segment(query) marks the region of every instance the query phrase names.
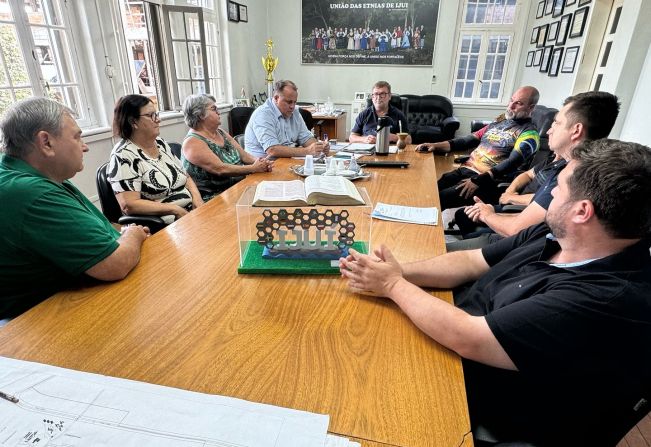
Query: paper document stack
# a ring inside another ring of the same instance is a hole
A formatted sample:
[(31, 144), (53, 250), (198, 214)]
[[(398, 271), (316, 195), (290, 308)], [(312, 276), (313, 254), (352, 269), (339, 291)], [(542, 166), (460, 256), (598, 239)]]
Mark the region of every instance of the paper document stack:
[(426, 225), (437, 225), (439, 212), (437, 208), (433, 207), (412, 207), (387, 204), (378, 202), (371, 215), (373, 217), (377, 219), (385, 220), (408, 223), (412, 223)]

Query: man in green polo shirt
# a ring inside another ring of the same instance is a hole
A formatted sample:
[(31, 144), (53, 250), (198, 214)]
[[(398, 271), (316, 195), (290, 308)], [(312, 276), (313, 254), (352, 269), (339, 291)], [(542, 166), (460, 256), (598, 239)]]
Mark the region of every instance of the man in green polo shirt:
[(89, 150), (81, 137), (81, 130), (67, 107), (46, 98), (29, 98), (15, 104), (7, 110), (0, 124), (2, 139), (0, 162), (0, 281), (0, 318), (14, 317), (56, 292), (75, 285), (86, 276), (106, 281), (123, 279), (139, 262), (141, 246), (150, 232), (146, 227), (136, 226), (125, 227), (122, 233), (116, 230), (91, 202), (68, 180), (83, 169), (83, 153)]

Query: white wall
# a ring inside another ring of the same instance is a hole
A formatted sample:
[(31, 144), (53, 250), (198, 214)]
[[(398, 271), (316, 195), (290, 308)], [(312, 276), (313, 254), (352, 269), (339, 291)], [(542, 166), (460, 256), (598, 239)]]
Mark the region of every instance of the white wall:
[(625, 120), (624, 118), (620, 138), (625, 141), (634, 141), (651, 147), (651, 134), (649, 131), (649, 124), (651, 121), (649, 118), (649, 100), (651, 97), (651, 45), (647, 50), (647, 54), (637, 86), (634, 92), (632, 100)]

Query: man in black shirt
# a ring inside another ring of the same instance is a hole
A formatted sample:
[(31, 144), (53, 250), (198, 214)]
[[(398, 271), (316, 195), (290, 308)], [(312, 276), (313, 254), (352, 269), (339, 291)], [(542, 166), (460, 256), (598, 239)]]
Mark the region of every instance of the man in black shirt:
[[(352, 142), (372, 144), (376, 144), (377, 124), (378, 118), (382, 116), (388, 116), (392, 121), (389, 138), (389, 142), (398, 142), (398, 134), (401, 130), (405, 133), (409, 132), (407, 119), (402, 111), (390, 104), (391, 96), (391, 87), (389, 83), (385, 81), (378, 81), (373, 87), (371, 96), (372, 104), (361, 112), (358, 116), (349, 136), (349, 141)], [(411, 136), (408, 135), (405, 140), (407, 144), (411, 144)]]
[[(462, 356), (473, 432), (476, 441), (529, 442), (538, 445), (615, 445), (631, 426), (647, 412), (651, 372), (651, 257), (649, 251), (651, 228), (651, 149), (645, 146), (605, 139), (585, 142), (576, 147), (566, 168), (560, 173), (545, 222), (479, 250), (459, 251), (416, 263), (399, 264), (384, 245), (371, 257), (354, 252), (340, 262), (342, 274), (352, 287), (389, 297), (430, 337)], [(431, 296), (417, 286), (452, 288), (474, 281), (473, 285), (455, 297), (456, 307)]]

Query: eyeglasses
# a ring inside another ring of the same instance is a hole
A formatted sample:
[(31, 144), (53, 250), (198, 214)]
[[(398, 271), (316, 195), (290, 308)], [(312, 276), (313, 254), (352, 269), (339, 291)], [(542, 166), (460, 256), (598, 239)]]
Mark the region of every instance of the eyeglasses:
[(390, 94), (386, 92), (381, 92), (383, 93), (374, 93), (370, 96), (377, 98), (385, 98)]
[(149, 120), (155, 121), (159, 121), (160, 119), (160, 113), (156, 111), (157, 112), (152, 112), (145, 114), (140, 114), (139, 117), (147, 117), (151, 119)]

